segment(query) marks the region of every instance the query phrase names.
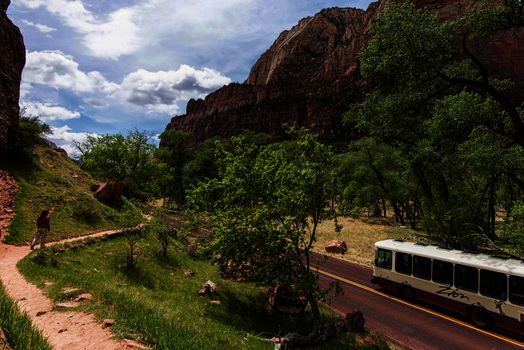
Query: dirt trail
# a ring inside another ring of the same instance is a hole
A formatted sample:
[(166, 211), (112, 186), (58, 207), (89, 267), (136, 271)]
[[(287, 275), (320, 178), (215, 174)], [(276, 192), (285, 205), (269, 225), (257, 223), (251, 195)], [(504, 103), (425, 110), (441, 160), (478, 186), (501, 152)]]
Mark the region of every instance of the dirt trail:
[[(115, 340), (110, 330), (101, 326), (92, 314), (83, 312), (69, 311), (65, 312), (53, 311), (53, 302), (36, 286), (26, 281), (16, 267), (17, 263), (32, 252), (27, 246), (19, 247), (10, 245), (0, 242), (0, 279), (9, 297), (17, 303), (21, 311), (27, 313), (36, 326), (43, 334), (54, 349), (74, 350), (87, 349), (91, 350), (136, 349), (145, 348), (144, 346), (129, 340)], [(2, 218), (0, 235), (8, 226), (12, 217), (15, 191), (13, 185), (13, 180), (4, 173), (0, 172), (0, 214)], [(89, 237), (111, 236), (121, 232), (113, 230), (53, 243), (49, 245), (82, 240)]]

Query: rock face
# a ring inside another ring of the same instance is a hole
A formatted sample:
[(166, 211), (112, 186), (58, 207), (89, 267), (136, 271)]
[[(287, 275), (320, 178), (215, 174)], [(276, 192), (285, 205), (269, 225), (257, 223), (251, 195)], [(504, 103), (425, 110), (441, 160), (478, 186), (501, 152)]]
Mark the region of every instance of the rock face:
[(122, 199), (121, 199), (124, 194), (124, 184), (119, 181), (112, 181), (108, 180), (103, 183), (98, 185), (94, 185), (91, 189), (94, 191), (94, 195), (99, 201), (110, 204), (114, 204), (118, 205), (122, 203)]
[(13, 144), (16, 130), (19, 118), (19, 99), (21, 76), (23, 68), (25, 64), (25, 48), (22, 35), (20, 31), (9, 19), (6, 14), (10, 1), (8, 0), (0, 0), (0, 161), (5, 157), (5, 153), (8, 147)]
[(364, 33), (373, 12), (348, 8), (344, 9), (334, 8), (324, 10), (314, 16), (302, 20), (290, 30), (282, 33), (268, 51), (261, 56), (252, 69), (247, 80), (242, 84), (234, 83), (224, 87), (209, 95), (203, 100), (190, 100), (187, 106), (187, 114), (173, 118), (167, 129), (173, 128), (192, 133), (193, 141), (197, 143), (214, 136), (229, 137), (246, 130), (267, 133), (276, 141), (282, 139), (285, 134), (280, 125), (285, 122), (309, 127), (326, 139), (337, 139), (347, 135), (347, 131), (341, 128), (341, 117), (351, 101), (361, 98), (362, 90), (358, 67), (357, 53), (363, 45)]
[[(359, 74), (358, 53), (369, 40), (367, 32), (373, 19), (384, 7), (387, 2), (399, 0), (382, 0), (370, 5), (367, 11), (349, 8), (333, 8), (324, 10), (314, 16), (302, 20), (289, 31), (284, 31), (270, 48), (255, 63), (246, 81), (242, 84), (234, 83), (220, 89), (202, 99), (189, 101), (186, 115), (174, 117), (166, 128), (190, 132), (193, 136), (193, 144), (214, 136), (229, 137), (247, 130), (269, 134), (274, 142), (284, 138), (282, 123), (293, 123), (310, 128), (326, 140), (346, 140), (352, 136), (351, 131), (342, 126), (341, 119), (350, 104), (361, 99), (367, 90), (366, 84)], [(524, 30), (515, 33), (511, 32), (498, 33), (488, 42), (471, 48), (487, 66), (490, 72), (501, 77), (510, 78), (517, 83), (517, 91), (524, 91)], [(413, 0), (416, 5), (431, 10), (444, 19), (452, 19), (468, 11), (474, 0)]]
[(10, 176), (4, 171), (0, 170), (0, 242), (8, 233), (10, 225), (12, 220), (15, 216), (14, 207), (15, 207), (16, 195), (20, 188), (19, 184), (17, 183), (15, 179)]

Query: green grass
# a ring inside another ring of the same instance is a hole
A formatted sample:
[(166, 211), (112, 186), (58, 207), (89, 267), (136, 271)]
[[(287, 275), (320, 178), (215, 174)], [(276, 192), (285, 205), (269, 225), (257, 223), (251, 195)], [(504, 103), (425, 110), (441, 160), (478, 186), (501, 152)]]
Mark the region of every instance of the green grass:
[(7, 244), (24, 245), (31, 241), (34, 235), (36, 218), (42, 210), (54, 208), (51, 218), (51, 231), (47, 238), (49, 242), (69, 237), (83, 235), (87, 232), (113, 228), (117, 226), (118, 211), (97, 201), (90, 190), (90, 185), (96, 182), (88, 174), (81, 170), (77, 164), (67, 157), (47, 146), (37, 146), (31, 159), (23, 159), (7, 165), (7, 170), (21, 184), (21, 189), (17, 195), (16, 206), (15, 210), (17, 214), (10, 227), (10, 233), (6, 240)]
[[(125, 236), (107, 241), (98, 241), (83, 247), (79, 247), (51, 256), (58, 261), (46, 266), (36, 263), (34, 253), (19, 263), (20, 270), (29, 280), (45, 290), (55, 302), (68, 300), (72, 295), (65, 296), (62, 291), (64, 287), (75, 287), (94, 295), (96, 302), (79, 308), (95, 314), (98, 319), (113, 318), (116, 322), (112, 329), (119, 337), (132, 338), (154, 346), (158, 349), (271, 349), (273, 345), (247, 335), (260, 335), (264, 337), (282, 336), (291, 331), (309, 333), (310, 312), (296, 317), (286, 316), (276, 313), (266, 304), (265, 295), (266, 289), (250, 283), (240, 283), (220, 279), (217, 268), (207, 261), (193, 260), (182, 252), (182, 245), (171, 246), (168, 259), (164, 259), (159, 256), (160, 245), (154, 240), (149, 238), (141, 242), (137, 268), (131, 271), (125, 267), (127, 249)], [(358, 348), (355, 336), (348, 333), (315, 348), (320, 349), (349, 349)], [(220, 290), (215, 298), (221, 301), (220, 305), (211, 304), (209, 298), (198, 297), (197, 292), (208, 279), (218, 283)], [(183, 272), (187, 269), (191, 269), (197, 273), (193, 278), (185, 278)], [(382, 341), (378, 347), (361, 346), (362, 349), (388, 348)], [(326, 317), (335, 318), (333, 314), (323, 310)], [(53, 285), (45, 287), (45, 281), (54, 281)]]
[(6, 294), (4, 289), (0, 282), (0, 327), (4, 332), (10, 345), (11, 345), (13, 350), (51, 350), (50, 346), (38, 331), (34, 329), (30, 320), (27, 316), (19, 312), (14, 302), (12, 302)]

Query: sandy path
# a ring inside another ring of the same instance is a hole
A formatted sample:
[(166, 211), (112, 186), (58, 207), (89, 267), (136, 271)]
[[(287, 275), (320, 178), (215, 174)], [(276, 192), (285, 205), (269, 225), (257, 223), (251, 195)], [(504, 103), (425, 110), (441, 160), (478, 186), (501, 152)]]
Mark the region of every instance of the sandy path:
[[(53, 303), (42, 291), (34, 285), (26, 281), (15, 265), (32, 251), (27, 246), (19, 247), (0, 243), (0, 279), (11, 299), (15, 301), (23, 312), (27, 313), (37, 327), (43, 334), (54, 349), (74, 350), (79, 349), (99, 350), (120, 349), (135, 349), (141, 346), (128, 340), (120, 341), (113, 339), (113, 335), (108, 328), (103, 329), (101, 324), (96, 321), (93, 315), (83, 312), (69, 311), (65, 312), (53, 311)], [(97, 233), (92, 235), (65, 240), (53, 244), (76, 241), (89, 237), (97, 237), (114, 235), (121, 232), (114, 230)]]

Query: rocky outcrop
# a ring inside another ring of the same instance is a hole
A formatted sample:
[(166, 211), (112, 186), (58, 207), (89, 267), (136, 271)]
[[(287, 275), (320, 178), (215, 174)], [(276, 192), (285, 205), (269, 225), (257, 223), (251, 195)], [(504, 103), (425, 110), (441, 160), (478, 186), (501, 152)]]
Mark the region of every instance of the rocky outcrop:
[(20, 31), (8, 18), (6, 12), (10, 2), (9, 0), (0, 0), (0, 161), (4, 158), (7, 148), (13, 144), (16, 130), (19, 118), (19, 100), (21, 76), (23, 68), (25, 64), (25, 48), (22, 35)]
[(124, 185), (121, 181), (108, 180), (103, 183), (98, 185), (94, 185), (90, 188), (94, 191), (95, 198), (104, 203), (111, 204), (120, 205), (122, 202), (122, 197), (124, 194)]
[(359, 74), (357, 54), (363, 43), (365, 30), (373, 12), (349, 8), (333, 8), (324, 10), (314, 16), (302, 20), (290, 30), (282, 33), (268, 51), (261, 56), (252, 69), (246, 81), (242, 84), (234, 83), (224, 87), (209, 95), (203, 100), (190, 100), (187, 106), (187, 114), (173, 118), (167, 129), (174, 128), (192, 133), (194, 142), (200, 142), (212, 136), (230, 137), (246, 130), (268, 133), (275, 142), (285, 137), (281, 126), (285, 122), (306, 126), (314, 130), (324, 138), (335, 139), (348, 135), (348, 131), (341, 128), (341, 118), (350, 102), (362, 97), (361, 79)]
[[(383, 8), (387, 2), (396, 0), (383, 0), (370, 5), (367, 11), (349, 8), (333, 8), (324, 10), (314, 16), (302, 20), (290, 30), (282, 33), (268, 51), (264, 53), (254, 65), (246, 81), (242, 84), (234, 83), (220, 89), (202, 99), (189, 101), (186, 114), (174, 117), (166, 128), (190, 132), (193, 136), (193, 144), (214, 136), (229, 137), (247, 130), (269, 134), (274, 142), (284, 138), (282, 123), (293, 123), (310, 128), (326, 140), (348, 140), (353, 133), (342, 126), (341, 119), (350, 104), (361, 99), (367, 90), (367, 86), (359, 74), (358, 53), (369, 40), (367, 32), (373, 19)], [(517, 83), (516, 91), (524, 91), (524, 31), (498, 33), (488, 42), (472, 48), (493, 75), (510, 78)], [(452, 19), (468, 11), (472, 6), (473, 0), (413, 0), (416, 5), (431, 10), (444, 19)]]
[(16, 180), (10, 176), (4, 171), (0, 170), (0, 242), (7, 236), (10, 224), (12, 220), (16, 215), (14, 210), (17, 192), (18, 192), (20, 187)]

